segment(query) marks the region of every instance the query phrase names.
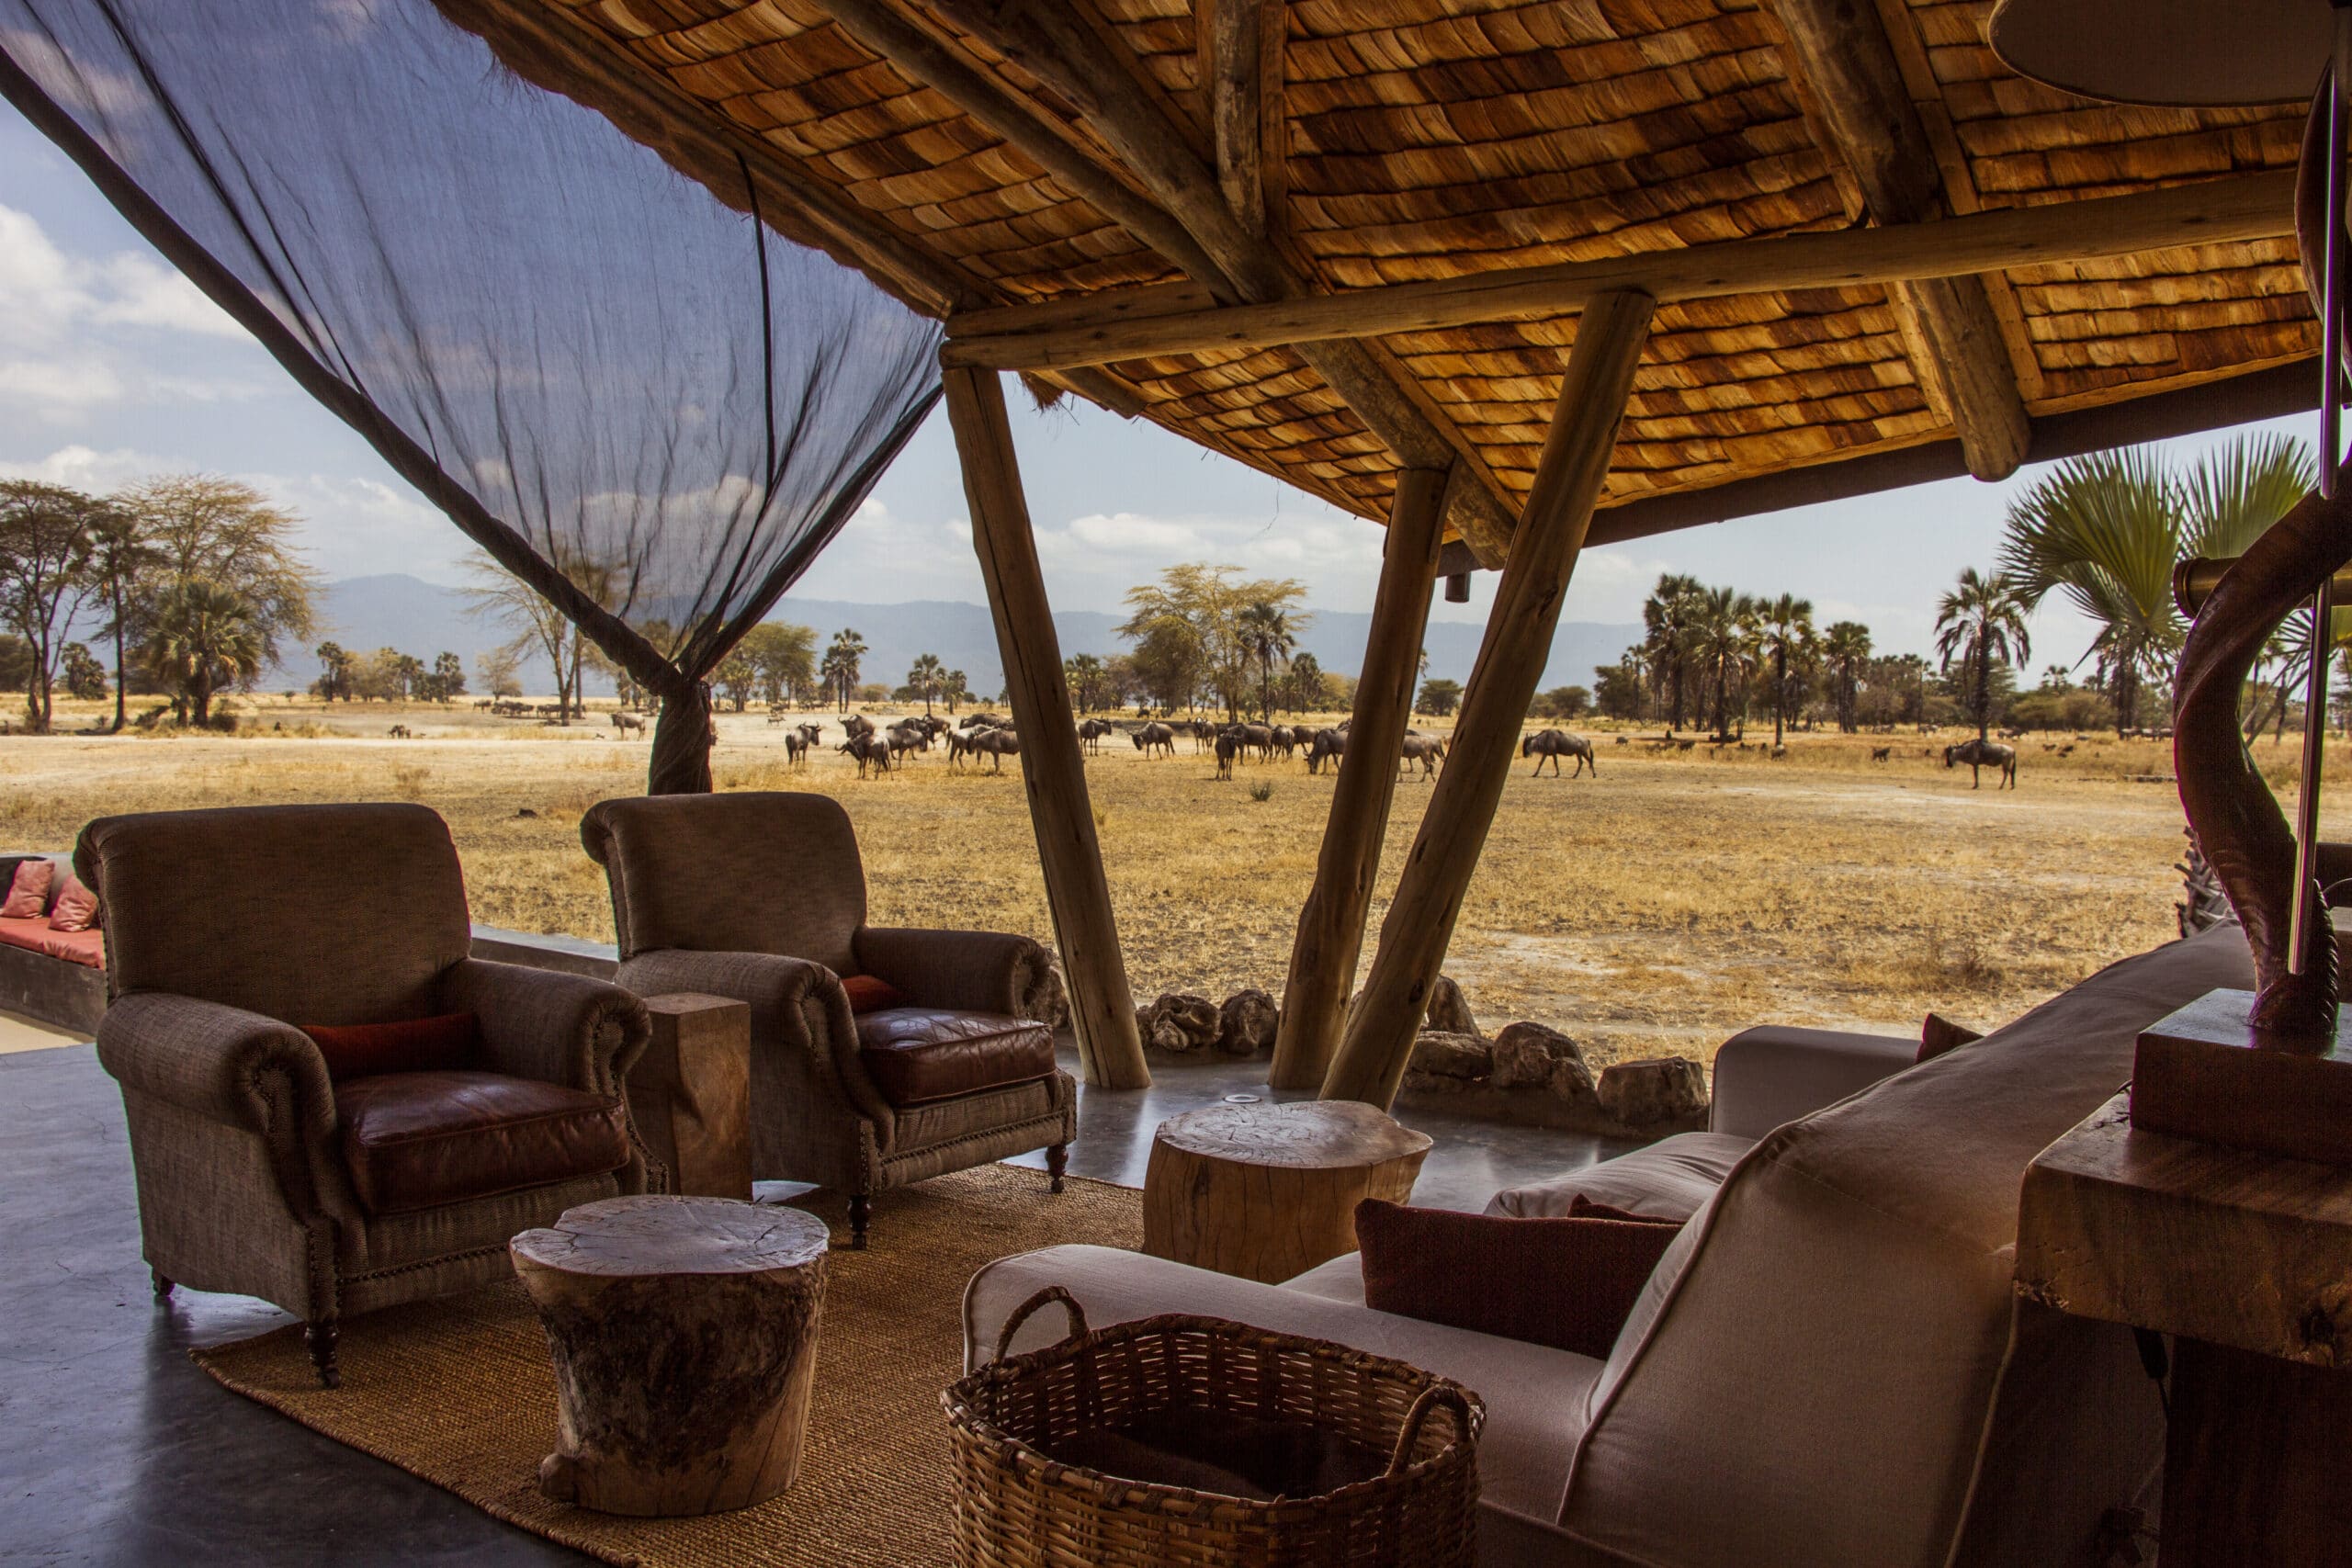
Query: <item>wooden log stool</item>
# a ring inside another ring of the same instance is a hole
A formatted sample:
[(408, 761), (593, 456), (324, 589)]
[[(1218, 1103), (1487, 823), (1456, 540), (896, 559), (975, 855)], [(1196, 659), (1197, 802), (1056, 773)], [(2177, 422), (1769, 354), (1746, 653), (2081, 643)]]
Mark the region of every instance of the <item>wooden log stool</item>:
[(598, 1201), (568, 1210), (554, 1227), (524, 1232), (510, 1242), (511, 1256), (547, 1329), (559, 1386), (560, 1444), (540, 1466), (540, 1488), (549, 1496), (603, 1512), (639, 1516), (693, 1516), (743, 1508), (775, 1496), (792, 1484), (805, 1436), (829, 1244), (826, 1224), (800, 1210), (706, 1198), (647, 1195)]
[(1148, 1167), (1144, 1198), (1145, 1251), (1155, 1256), (1267, 1283), (1278, 1283), (1356, 1248), (1353, 1210), (1364, 1197), (1407, 1201), (1432, 1140), (1361, 1101), (1336, 1100), (1215, 1106), (1174, 1117), (1157, 1128)]
[(668, 1168), (672, 1193), (749, 1200), (752, 1195), (749, 1093), (750, 1007), (741, 1000), (695, 993), (673, 993), (644, 998), (653, 1029), (648, 1047), (628, 1074), (626, 1089), (633, 1122), (649, 1151)]

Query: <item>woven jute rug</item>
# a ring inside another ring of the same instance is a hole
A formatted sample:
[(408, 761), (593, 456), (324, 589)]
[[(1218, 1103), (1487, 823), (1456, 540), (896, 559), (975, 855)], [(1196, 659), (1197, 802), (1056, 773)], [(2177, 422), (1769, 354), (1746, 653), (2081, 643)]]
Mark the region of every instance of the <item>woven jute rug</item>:
[[(1043, 1172), (995, 1165), (876, 1198), (872, 1248), (831, 1253), (808, 1437), (797, 1479), (785, 1495), (743, 1512), (686, 1519), (633, 1519), (598, 1514), (545, 1499), (536, 1488), (537, 1466), (556, 1442), (555, 1391), (545, 1337), (519, 1285), (509, 1282), (465, 1296), (391, 1309), (345, 1323), (339, 1342), (344, 1387), (320, 1390), (297, 1327), (192, 1353), (220, 1382), (334, 1438), (451, 1491), (503, 1520), (615, 1563), (666, 1568), (932, 1564), (948, 1560), (950, 1466), (940, 1391), (961, 1375), (961, 1297), (967, 1280), (986, 1261), (1064, 1241), (1136, 1248), (1142, 1238), (1138, 1192), (1071, 1177), (1064, 1195), (1048, 1195)], [(803, 1203), (846, 1235), (841, 1202), (820, 1192)]]

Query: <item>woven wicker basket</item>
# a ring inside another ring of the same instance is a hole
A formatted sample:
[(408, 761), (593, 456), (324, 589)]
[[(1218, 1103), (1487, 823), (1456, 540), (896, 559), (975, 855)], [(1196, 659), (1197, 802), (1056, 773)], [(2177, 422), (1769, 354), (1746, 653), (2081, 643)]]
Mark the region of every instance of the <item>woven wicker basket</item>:
[[(1485, 1407), (1470, 1391), (1407, 1364), (1331, 1344), (1205, 1317), (1164, 1314), (1090, 1333), (1078, 1303), (1057, 1286), (1028, 1300), (1004, 1324), (994, 1363), (957, 1382), (942, 1395), (951, 1424), (956, 1478), (956, 1568), (1271, 1568), (1272, 1564), (1358, 1568), (1468, 1568), (1475, 1557), (1476, 1447)], [(1384, 1473), (1318, 1495), (1264, 1502), (1121, 1478), (1057, 1461), (1040, 1450), (1091, 1428), (1122, 1427), (1177, 1407), (1307, 1426), (1390, 1458)], [(1068, 1310), (1072, 1333), (1059, 1344), (1008, 1360), (1003, 1353), (1028, 1315), (1057, 1300)], [(1428, 1422), (1442, 1408), (1451, 1421)]]

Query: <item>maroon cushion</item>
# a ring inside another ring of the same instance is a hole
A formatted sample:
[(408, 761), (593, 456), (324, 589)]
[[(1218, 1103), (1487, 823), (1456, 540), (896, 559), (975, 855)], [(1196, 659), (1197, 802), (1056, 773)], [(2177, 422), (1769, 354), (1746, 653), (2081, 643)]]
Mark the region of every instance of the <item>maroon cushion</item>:
[(1983, 1038), (1982, 1032), (1953, 1022), (1929, 1011), (1923, 1021), (1920, 1045), (1915, 1056), (1915, 1065), (1931, 1060), (1959, 1046)]
[(1647, 1218), (1591, 1203), (1578, 1195), (1567, 1217), (1507, 1217), (1407, 1207), (1368, 1198), (1354, 1213), (1368, 1306), (1382, 1311), (1606, 1359), (1645, 1282), (1680, 1228), (1679, 1222)]
[(337, 1026), (306, 1025), (301, 1028), (318, 1045), (332, 1078), (338, 1081), (382, 1073), (435, 1072), (470, 1067), (478, 1062), (480, 1050), (479, 1021), (471, 1011), (394, 1022)]
[(531, 1079), (472, 1071), (386, 1073), (341, 1082), (334, 1090), (344, 1156), (359, 1200), (371, 1213), (390, 1215), (614, 1171), (629, 1159), (626, 1117), (619, 1100)]
[(866, 1013), (856, 1019), (860, 1060), (883, 1097), (893, 1106), (907, 1106), (1046, 1077), (1056, 1070), (1052, 1032), (1044, 1023), (1001, 1014), (959, 1012), (899, 1007)]
[(15, 869), (5, 899), (0, 899), (0, 919), (30, 919), (44, 916), (56, 869), (55, 863), (43, 856), (22, 861)]
[(841, 983), (847, 995), (853, 1014), (859, 1015), (878, 1010), (905, 1007), (907, 998), (895, 987), (876, 976), (861, 975), (841, 976)]

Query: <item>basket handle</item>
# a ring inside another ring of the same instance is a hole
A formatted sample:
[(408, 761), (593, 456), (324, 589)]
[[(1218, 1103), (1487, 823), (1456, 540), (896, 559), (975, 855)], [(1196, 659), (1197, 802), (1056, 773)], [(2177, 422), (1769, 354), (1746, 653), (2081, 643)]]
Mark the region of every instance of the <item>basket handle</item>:
[(1402, 1472), (1408, 1466), (1424, 1424), (1430, 1412), (1442, 1404), (1453, 1417), (1458, 1440), (1467, 1443), (1472, 1432), (1470, 1405), (1461, 1389), (1447, 1383), (1432, 1383), (1419, 1394), (1406, 1415), (1385, 1474), (1391, 1478)]
[(1047, 1304), (1057, 1302), (1065, 1308), (1069, 1328), (1064, 1340), (1083, 1337), (1089, 1331), (1082, 1307), (1068, 1290), (1058, 1284), (1041, 1289), (1013, 1310), (1001, 1327), (995, 1349), (993, 1360), (1002, 1361), (1014, 1337), (1029, 1317)]

